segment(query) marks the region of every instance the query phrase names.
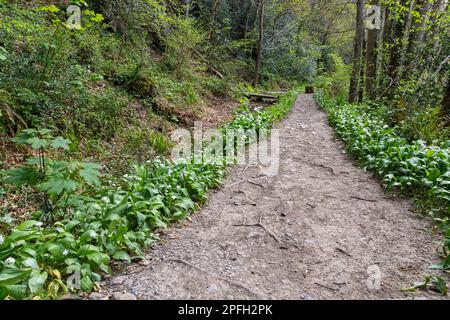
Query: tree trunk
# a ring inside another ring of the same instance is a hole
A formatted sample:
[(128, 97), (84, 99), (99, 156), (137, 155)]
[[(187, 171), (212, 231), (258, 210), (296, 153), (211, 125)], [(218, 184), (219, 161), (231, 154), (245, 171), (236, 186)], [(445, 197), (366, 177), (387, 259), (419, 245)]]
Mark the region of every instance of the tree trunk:
[(411, 24), (411, 28), (409, 32), (409, 37), (408, 44), (406, 52), (406, 58), (408, 62), (409, 66), (409, 70), (414, 70), (420, 61), (422, 54), (423, 42), (425, 39), (425, 35), (426, 21), (428, 14), (429, 3), (428, 0), (417, 0), (415, 4), (414, 10), (418, 13), (419, 17), (413, 18)]
[(450, 126), (450, 78), (447, 83), (446, 91), (444, 95), (441, 106), (441, 113), (444, 118), (446, 118), (446, 125), (449, 126)]
[(353, 103), (357, 101), (358, 95), (358, 86), (362, 61), (363, 32), (364, 30), (363, 22), (364, 18), (364, 0), (357, 0), (356, 25), (356, 32), (354, 44), (353, 67), (349, 93), (349, 103)]
[(381, 9), (381, 24), (377, 39), (376, 50), (375, 52), (377, 56), (376, 59), (376, 71), (375, 86), (373, 90), (373, 95), (375, 99), (379, 99), (380, 90), (380, 86), (382, 82), (384, 74), (383, 72), (384, 62), (384, 54), (385, 50), (384, 45), (384, 41), (386, 34), (385, 34), (387, 26), (387, 9), (383, 6)]
[(362, 103), (364, 98), (365, 80), (365, 67), (363, 61), (363, 57), (365, 56), (367, 43), (366, 42), (366, 35), (363, 29), (363, 41), (361, 59), (360, 71), (360, 75), (358, 93), (358, 103)]
[(428, 11), (430, 7), (430, 4), (428, 0), (423, 0), (420, 2), (420, 6), (419, 13), (422, 18), (421, 24), (419, 29), (416, 35), (416, 42), (419, 43), (423, 42), (425, 38), (426, 32), (426, 22), (428, 18)]
[[(375, 99), (376, 91), (375, 93), (375, 88), (377, 69), (377, 49), (378, 33), (378, 29), (374, 28), (375, 29), (368, 29), (367, 33), (366, 52), (366, 78), (365, 80), (366, 94), (369, 99)], [(373, 0), (375, 1), (371, 1), (371, 4), (376, 5), (380, 4), (378, 0)]]
[(210, 27), (208, 35), (208, 39), (210, 39), (211, 41), (212, 36), (215, 32), (215, 27), (217, 11), (218, 11), (219, 0), (215, 0), (212, 7), (211, 12), (211, 16), (209, 24), (210, 24)]
[(402, 79), (406, 72), (409, 64), (408, 58), (408, 54), (409, 42), (413, 40), (411, 38), (412, 32), (411, 27), (412, 29), (413, 20), (412, 13), (416, 5), (416, 1), (411, 1), (405, 21), (401, 46), (400, 59), (400, 68), (397, 77), (400, 79)]
[(249, 27), (250, 21), (250, 14), (252, 10), (253, 4), (251, 0), (246, 10), (245, 19), (245, 23), (244, 30), (243, 39), (247, 39), (250, 26)]
[[(404, 28), (403, 21), (397, 18), (393, 23), (392, 45), (389, 56), (389, 63), (387, 67), (387, 74), (390, 80), (389, 85), (387, 89), (387, 96), (391, 98), (399, 81), (399, 72), (401, 68), (402, 58), (401, 58), (403, 46), (403, 36)], [(395, 19), (394, 17), (390, 18)]]
[(185, 18), (188, 19), (190, 14), (191, 2), (191, 0), (185, 0)]
[(259, 0), (258, 6), (259, 16), (259, 36), (257, 49), (256, 64), (253, 85), (256, 86), (259, 80), (260, 69), (261, 67), (262, 54), (264, 38), (264, 0)]
[(440, 23), (435, 23), (438, 21), (440, 14), (445, 13), (447, 5), (446, 1), (442, 0), (437, 0), (435, 4), (435, 10), (434, 8), (435, 15), (433, 19), (435, 26), (431, 32), (431, 37), (435, 38), (434, 39), (432, 53), (427, 55), (427, 65), (429, 65), (432, 70), (435, 66), (437, 61), (439, 61), (439, 57), (441, 53), (443, 43), (441, 41), (442, 35), (448, 32), (448, 25), (449, 24), (445, 25), (445, 29), (441, 28), (444, 26)]

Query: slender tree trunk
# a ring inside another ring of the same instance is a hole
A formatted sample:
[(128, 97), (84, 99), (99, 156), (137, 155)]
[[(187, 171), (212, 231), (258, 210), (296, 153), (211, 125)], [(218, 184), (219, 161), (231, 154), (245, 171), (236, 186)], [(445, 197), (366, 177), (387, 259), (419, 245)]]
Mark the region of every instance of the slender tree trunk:
[(392, 45), (389, 56), (389, 63), (387, 67), (387, 74), (390, 80), (389, 85), (387, 89), (387, 96), (391, 98), (399, 81), (400, 71), (402, 64), (402, 59), (403, 39), (404, 25), (402, 20), (397, 19), (393, 21), (392, 40)]
[(256, 86), (259, 80), (260, 69), (261, 67), (262, 54), (264, 38), (264, 0), (259, 0), (258, 6), (259, 16), (259, 36), (257, 49), (256, 64), (255, 73), (254, 78), (253, 85)]
[(419, 29), (416, 35), (416, 42), (419, 43), (423, 42), (425, 38), (426, 32), (426, 22), (428, 18), (428, 12), (430, 5), (429, 1), (427, 0), (422, 0), (421, 3), (420, 10), (419, 8), (419, 13), (422, 18), (421, 24)]
[(210, 29), (208, 35), (208, 39), (211, 39), (213, 34), (214, 32), (215, 34), (215, 22), (218, 9), (219, 1), (221, 0), (214, 0), (213, 5), (211, 12), (210, 25)]
[(415, 17), (412, 19), (411, 26), (409, 33), (409, 38), (406, 53), (406, 60), (408, 61), (409, 69), (412, 70), (416, 69), (417, 64), (419, 64), (422, 57), (421, 53), (425, 36), (426, 19), (427, 19), (429, 3), (428, 0), (417, 0), (415, 4), (414, 10), (418, 13), (419, 17)]
[(214, 1), (211, 14), (211, 23), (214, 23), (215, 21), (215, 20), (217, 13), (220, 0), (214, 0)]
[[(441, 52), (443, 43), (441, 43), (441, 35), (448, 32), (448, 23), (445, 27), (446, 29), (442, 28), (442, 24), (437, 24), (433, 31), (431, 36), (434, 37), (433, 48), (432, 52), (428, 56), (428, 65), (433, 69), (439, 59)], [(447, 2), (443, 0), (437, 0), (435, 4), (435, 16), (433, 20), (436, 21), (440, 18), (437, 17), (446, 12)]]
[(406, 16), (403, 33), (400, 56), (400, 64), (399, 62), (400, 67), (397, 77), (400, 79), (402, 79), (406, 72), (409, 64), (408, 61), (408, 54), (409, 42), (412, 41), (410, 38), (412, 23), (413, 25), (413, 20), (412, 13), (416, 5), (416, 1), (411, 1), (408, 12)]
[(247, 39), (250, 26), (249, 27), (250, 21), (250, 14), (252, 10), (253, 4), (251, 0), (246, 10), (245, 21), (244, 32), (243, 39)]
[(375, 86), (373, 91), (373, 95), (376, 100), (380, 92), (380, 87), (382, 80), (383, 75), (384, 51), (385, 53), (384, 46), (385, 30), (387, 26), (387, 18), (386, 20), (387, 13), (387, 9), (383, 6), (381, 9), (381, 24), (377, 39), (376, 50), (375, 52), (377, 56), (376, 59), (376, 75)]
[[(378, 33), (378, 29), (374, 28), (372, 29), (368, 29), (367, 33), (366, 52), (366, 78), (365, 80), (366, 94), (369, 99), (375, 99), (376, 91), (375, 93), (375, 88), (377, 69), (377, 49)], [(379, 5), (379, 0), (375, 0), (370, 3), (374, 5)]]
[(383, 97), (391, 86), (392, 84), (391, 78), (389, 77), (390, 61), (390, 51), (393, 49), (389, 47), (395, 43), (394, 30), (394, 18), (392, 17), (393, 13), (386, 7), (384, 7), (384, 19), (383, 32), (381, 37), (383, 42), (380, 42), (381, 50), (380, 64), (379, 83), (378, 91), (379, 97)]
[(191, 1), (193, 0), (185, 0), (185, 18), (188, 19), (189, 17), (191, 5)]
[(450, 78), (447, 82), (446, 93), (445, 91), (444, 97), (442, 101), (441, 108), (441, 112), (442, 116), (446, 118), (446, 125), (449, 126), (450, 126)]
[(364, 98), (365, 80), (365, 66), (363, 62), (363, 57), (365, 56), (367, 43), (366, 42), (366, 36), (364, 30), (363, 32), (363, 39), (362, 52), (360, 70), (360, 75), (358, 93), (358, 103), (362, 103)]
[(358, 95), (358, 86), (362, 61), (362, 56), (363, 36), (364, 25), (363, 27), (364, 13), (364, 0), (357, 0), (356, 25), (356, 32), (354, 44), (353, 65), (352, 75), (350, 83), (349, 99), (349, 103), (353, 103), (357, 101)]

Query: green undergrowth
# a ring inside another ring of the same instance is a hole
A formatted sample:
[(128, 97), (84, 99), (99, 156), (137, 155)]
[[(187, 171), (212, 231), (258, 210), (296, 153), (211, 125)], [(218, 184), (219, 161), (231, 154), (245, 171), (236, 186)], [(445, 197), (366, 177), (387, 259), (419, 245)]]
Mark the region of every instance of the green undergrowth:
[[(61, 137), (54, 138), (49, 130), (26, 130), (16, 139), (17, 143), (30, 145), (37, 156), (30, 158), (23, 166), (2, 172), (3, 182), (15, 186), (26, 185), (41, 192), (45, 201), (42, 210), (32, 213), (33, 219), (23, 222), (8, 234), (0, 235), (0, 299), (17, 299), (30, 298), (39, 299), (56, 298), (70, 291), (80, 291), (90, 292), (98, 289), (98, 283), (104, 275), (112, 272), (111, 267), (122, 262), (131, 262), (133, 257), (143, 257), (145, 250), (158, 240), (157, 231), (185, 218), (197, 210), (207, 199), (208, 190), (219, 187), (227, 168), (224, 163), (214, 164), (205, 159), (200, 163), (157, 159), (135, 166), (134, 172), (121, 178), (101, 176), (98, 165), (76, 161), (59, 161), (47, 158), (48, 150), (63, 152), (68, 148), (69, 141)], [(277, 104), (255, 113), (251, 112), (244, 106), (228, 126), (232, 128), (270, 128), (289, 112), (297, 96), (297, 92), (290, 92), (281, 98)]]
[(315, 94), (315, 101), (328, 113), (330, 122), (338, 135), (346, 144), (348, 153), (357, 160), (364, 169), (372, 171), (378, 176), (387, 190), (395, 189), (404, 194), (413, 196), (421, 209), (439, 221), (445, 237), (442, 253), (443, 261), (438, 267), (446, 271), (450, 271), (450, 205), (450, 141), (443, 141), (436, 145), (430, 145), (420, 140), (409, 140), (403, 137), (398, 128), (389, 126), (390, 113), (387, 107), (381, 105), (370, 103), (358, 105), (337, 105), (335, 100), (328, 98), (321, 90)]
[[(0, 139), (5, 141), (25, 128), (46, 128), (70, 141), (71, 155), (79, 159), (88, 158), (106, 165), (111, 173), (123, 174), (134, 164), (158, 156), (167, 156), (171, 147), (168, 136), (173, 129), (184, 125), (182, 115), (192, 118), (201, 118), (201, 109), (209, 103), (211, 95), (226, 100), (233, 96), (233, 80), (228, 77), (221, 79), (209, 73), (205, 65), (197, 61), (194, 52), (202, 48), (204, 36), (195, 23), (163, 11), (153, 18), (150, 25), (136, 25), (129, 33), (113, 32), (105, 17), (94, 11), (93, 7), (82, 6), (82, 29), (71, 30), (63, 23), (68, 17), (64, 5), (39, 6), (37, 1), (28, 4), (0, 1)], [(9, 162), (8, 154), (10, 150), (1, 148), (0, 161)], [(152, 1), (147, 4), (154, 9), (159, 9), (157, 2)], [(128, 23), (145, 23), (133, 16)], [(157, 35), (148, 30), (162, 30)]]

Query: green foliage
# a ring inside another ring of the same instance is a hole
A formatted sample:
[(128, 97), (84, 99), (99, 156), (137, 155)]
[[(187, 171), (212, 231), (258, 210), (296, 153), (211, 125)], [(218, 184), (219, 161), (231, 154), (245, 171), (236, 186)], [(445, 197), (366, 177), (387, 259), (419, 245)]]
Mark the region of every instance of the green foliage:
[(163, 35), (162, 37), (166, 48), (165, 53), (165, 62), (171, 71), (174, 71), (177, 77), (181, 78), (188, 75), (186, 72), (190, 70), (188, 66), (194, 53), (195, 48), (204, 40), (204, 35), (198, 25), (196, 25), (194, 20), (175, 17), (171, 17), (168, 21), (169, 22), (163, 30)]
[[(157, 1), (137, 1), (135, 7), (129, 9), (126, 3), (109, 2), (116, 16), (100, 14), (108, 11), (104, 4), (90, 3), (88, 9), (83, 5), (82, 20), (83, 29), (71, 31), (60, 22), (67, 19), (64, 5), (52, 5), (32, 10), (20, 4), (6, 4), (0, 8), (0, 37), (2, 41), (0, 48), (0, 132), (13, 135), (25, 128), (49, 127), (63, 137), (70, 137), (80, 157), (100, 157), (99, 151), (84, 147), (94, 140), (100, 145), (108, 143), (133, 145), (139, 138), (131, 134), (126, 137), (121, 133), (129, 130), (133, 133), (142, 127), (141, 114), (164, 113), (169, 117), (174, 109), (188, 108), (195, 110), (195, 106), (204, 104), (204, 97), (210, 95), (212, 90), (221, 91), (225, 97), (230, 86), (224, 87), (218, 84), (209, 90), (202, 87), (212, 78), (204, 76), (204, 67), (191, 64), (196, 58), (194, 50), (203, 40), (203, 29), (193, 21), (178, 17), (170, 12), (166, 12)], [(146, 123), (148, 127), (147, 134), (155, 151), (164, 153), (167, 148), (166, 138), (159, 136), (152, 123)], [(139, 157), (148, 149), (148, 144), (142, 144), (132, 153), (137, 155), (131, 162), (143, 160)], [(103, 154), (104, 157), (114, 158), (115, 155)], [(130, 16), (125, 16), (123, 12), (129, 12)], [(121, 141), (127, 137), (130, 141)]]
[(281, 96), (280, 100), (274, 105), (263, 109), (259, 109), (252, 111), (250, 110), (248, 100), (245, 99), (241, 100), (241, 107), (235, 110), (235, 118), (227, 127), (231, 129), (256, 129), (256, 131), (262, 130), (269, 131), (272, 126), (277, 122), (284, 118), (289, 113), (299, 92), (295, 90)]
[[(0, 89), (0, 124), (12, 131), (12, 127), (21, 125), (26, 127), (26, 123), (23, 119), (17, 112), (11, 102), (11, 95), (6, 91)], [(1, 55), (0, 60), (1, 62)]]
[[(37, 130), (33, 129), (25, 129), (13, 140), (17, 143), (31, 146), (32, 149), (38, 152), (38, 156), (27, 159), (23, 166), (5, 171), (5, 182), (17, 186), (25, 185), (36, 188), (45, 193), (48, 198), (46, 211), (53, 211), (64, 207), (68, 201), (75, 201), (78, 197), (74, 194), (84, 186), (95, 186), (99, 185), (99, 174), (100, 166), (95, 164), (75, 161), (59, 161), (46, 158), (46, 152), (51, 149), (56, 150), (69, 150), (69, 141), (60, 137), (53, 138), (50, 130), (46, 129)], [(48, 208), (48, 206), (54, 207), (56, 208)]]
[(446, 296), (448, 292), (448, 288), (446, 283), (443, 279), (443, 278), (436, 276), (427, 276), (424, 281), (415, 283), (414, 282), (413, 286), (408, 288), (402, 289), (402, 291), (414, 292), (418, 289), (430, 289), (438, 292)]
[(425, 107), (415, 108), (412, 106), (395, 109), (394, 117), (397, 121), (398, 127), (402, 134), (409, 139), (418, 139), (423, 140), (429, 143), (436, 143), (440, 141), (450, 140), (450, 128), (445, 127), (445, 120), (442, 116), (441, 109), (438, 107)]
[[(69, 290), (60, 279), (66, 278), (78, 271), (81, 275), (81, 290), (92, 291), (95, 287), (95, 282), (100, 280), (102, 273), (111, 273), (109, 263), (112, 259), (130, 261), (130, 254), (143, 256), (143, 249), (148, 247), (156, 238), (152, 232), (157, 228), (164, 228), (170, 223), (181, 219), (196, 209), (197, 205), (205, 202), (208, 189), (219, 186), (219, 182), (224, 173), (223, 167), (206, 164), (196, 164), (184, 163), (174, 164), (162, 161), (155, 161), (136, 167), (135, 174), (126, 177), (117, 182), (121, 187), (117, 189), (104, 187), (98, 190), (94, 198), (82, 196), (68, 200), (64, 207), (55, 210), (70, 210), (72, 215), (45, 228), (38, 221), (28, 221), (15, 228), (4, 240), (0, 247), (0, 288), (4, 294), (2, 298), (9, 296), (17, 299), (45, 293), (41, 290), (45, 288), (50, 297), (55, 298), (57, 294)], [(12, 286), (20, 286), (21, 292), (15, 292)]]
[(51, 130), (45, 129), (35, 130), (37, 129), (26, 129), (21, 131), (21, 132), (17, 137), (13, 139), (17, 144), (22, 145), (30, 145), (33, 150), (39, 150), (58, 149), (69, 150), (69, 141), (60, 137), (54, 138), (51, 133)]
[(233, 121), (229, 126), (229, 128), (240, 129), (238, 128), (245, 129), (251, 129), (255, 128), (257, 131), (262, 130), (266, 130), (270, 128), (272, 122), (272, 118), (270, 113), (259, 110), (253, 112), (247, 109), (243, 109), (242, 111), (238, 113), (236, 117)]
[(322, 74), (316, 78), (315, 82), (315, 86), (324, 91), (328, 95), (335, 97), (337, 101), (340, 105), (347, 101), (348, 87), (350, 80), (350, 71), (349, 66), (345, 64), (339, 56), (335, 54), (330, 55), (334, 65), (334, 70), (331, 72)]

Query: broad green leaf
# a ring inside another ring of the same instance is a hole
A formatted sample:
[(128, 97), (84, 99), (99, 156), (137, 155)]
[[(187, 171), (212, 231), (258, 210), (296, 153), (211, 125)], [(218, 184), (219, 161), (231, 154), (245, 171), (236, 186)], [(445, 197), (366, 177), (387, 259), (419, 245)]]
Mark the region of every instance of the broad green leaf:
[(88, 230), (82, 234), (80, 238), (80, 242), (83, 243), (89, 242), (89, 241), (94, 239), (97, 238), (98, 234), (93, 230)]
[(445, 280), (441, 277), (435, 276), (431, 276), (430, 279), (431, 288), (445, 295), (447, 294), (448, 290), (447, 284), (446, 284)]
[(22, 231), (31, 229), (36, 226), (41, 226), (39, 225), (43, 224), (37, 221), (31, 220), (29, 220), (22, 223), (18, 226), (17, 225), (16, 230)]
[(94, 285), (90, 278), (87, 276), (83, 277), (82, 276), (80, 283), (81, 289), (87, 292), (91, 292), (93, 289)]
[(12, 184), (18, 186), (25, 185), (29, 185), (33, 186), (39, 182), (43, 175), (37, 168), (31, 167), (23, 166), (18, 168), (7, 170), (5, 171), (6, 175), (5, 183)]
[(24, 267), (34, 269), (39, 269), (39, 267), (36, 259), (34, 258), (26, 258), (21, 262)]
[(70, 193), (74, 192), (79, 186), (79, 184), (75, 181), (70, 179), (54, 177), (52, 178), (51, 178), (46, 182), (39, 184), (38, 187), (41, 191), (44, 191), (50, 194), (60, 195), (61, 194), (65, 192)]
[(2, 47), (0, 47), (0, 61), (5, 61), (7, 60), (7, 56), (8, 52)]
[(15, 299), (20, 300), (21, 300), (27, 297), (28, 295), (27, 289), (27, 285), (7, 285), (5, 287), (8, 292), (8, 296), (9, 295)]
[(99, 179), (101, 166), (96, 164), (88, 163), (83, 163), (82, 165), (83, 169), (80, 170), (80, 177), (82, 177), (85, 182), (92, 185), (99, 185), (100, 183)]
[(40, 292), (43, 288), (48, 276), (47, 272), (41, 272), (37, 270), (36, 270), (31, 273), (30, 279), (28, 281), (28, 285), (31, 293), (34, 294)]
[(94, 252), (87, 255), (87, 259), (93, 262), (98, 266), (107, 265), (109, 264), (110, 260), (109, 256), (103, 253), (98, 252)]
[(46, 149), (44, 148), (48, 147), (48, 141), (41, 139), (37, 137), (33, 137), (27, 141), (27, 144), (30, 144), (33, 149), (36, 150), (42, 148)]
[(66, 224), (65, 229), (65, 230), (69, 232), (78, 225), (80, 224), (80, 221), (76, 220), (72, 220)]
[(69, 150), (69, 145), (70, 141), (61, 137), (58, 137), (53, 140), (52, 140), (50, 144), (52, 148), (56, 149), (60, 149)]
[(53, 243), (48, 243), (46, 248), (47, 252), (51, 253), (54, 258), (59, 258), (63, 255), (64, 249), (64, 247), (59, 243), (51, 242)]
[(26, 279), (30, 274), (31, 273), (31, 269), (27, 268), (28, 269), (21, 269), (9, 267), (5, 267), (0, 273), (0, 286), (5, 286), (18, 284), (19, 283)]
[(2, 286), (0, 286), (0, 300), (4, 300), (8, 295), (8, 289), (6, 287)]
[(112, 258), (117, 259), (115, 260), (120, 260), (124, 261), (131, 262), (131, 259), (129, 255), (126, 251), (122, 250), (117, 250), (112, 254)]

